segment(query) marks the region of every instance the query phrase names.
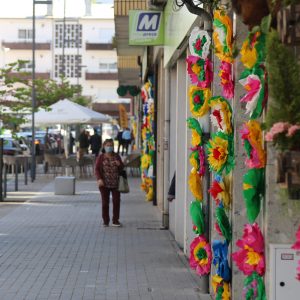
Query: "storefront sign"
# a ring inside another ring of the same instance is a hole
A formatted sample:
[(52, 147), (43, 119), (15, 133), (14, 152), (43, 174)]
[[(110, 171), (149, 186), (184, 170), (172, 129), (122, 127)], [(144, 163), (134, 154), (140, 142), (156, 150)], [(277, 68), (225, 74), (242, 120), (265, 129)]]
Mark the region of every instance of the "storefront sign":
[(153, 45), (163, 45), (164, 41), (164, 31), (163, 12), (155, 11), (143, 11), (133, 10), (129, 12), (129, 45), (146, 45), (144, 46)]
[(119, 107), (119, 124), (121, 128), (127, 128), (128, 126), (128, 118), (125, 106), (120, 104)]

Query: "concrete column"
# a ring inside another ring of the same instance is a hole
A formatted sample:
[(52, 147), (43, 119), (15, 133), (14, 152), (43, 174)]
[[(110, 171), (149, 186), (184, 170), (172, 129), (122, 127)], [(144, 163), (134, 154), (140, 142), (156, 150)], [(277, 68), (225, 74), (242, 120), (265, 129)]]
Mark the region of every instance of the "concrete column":
[(187, 171), (187, 164), (186, 160), (187, 152), (187, 126), (186, 122), (187, 110), (186, 98), (187, 100), (186, 77), (186, 66), (185, 57), (178, 59), (177, 64), (177, 85), (176, 89), (177, 91), (176, 96), (177, 108), (176, 112), (177, 120), (176, 129), (177, 127), (176, 137), (177, 141), (176, 154), (176, 191), (175, 214), (175, 238), (179, 245), (183, 248), (185, 244), (186, 215), (185, 211), (186, 207)]
[[(170, 102), (170, 126), (169, 149), (170, 147), (169, 156), (169, 184), (171, 181), (174, 173), (176, 169), (176, 163), (177, 157), (176, 159), (177, 137), (177, 95), (177, 68), (175, 67), (170, 70), (170, 78), (169, 76), (170, 84), (169, 100)], [(175, 219), (176, 221), (175, 210), (176, 202), (178, 198), (176, 194), (176, 199), (169, 203), (169, 228), (171, 232), (175, 235)]]

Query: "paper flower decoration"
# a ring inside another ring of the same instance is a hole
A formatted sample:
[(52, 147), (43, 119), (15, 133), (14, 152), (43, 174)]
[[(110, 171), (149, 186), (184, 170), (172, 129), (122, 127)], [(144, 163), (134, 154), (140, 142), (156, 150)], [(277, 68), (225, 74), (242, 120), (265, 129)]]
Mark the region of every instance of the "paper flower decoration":
[(223, 280), (223, 278), (218, 275), (214, 275), (213, 277), (212, 275), (212, 285), (214, 292), (215, 296), (215, 300), (229, 300), (231, 299), (230, 294), (230, 288), (228, 283)]
[(202, 88), (206, 88), (210, 87), (210, 85), (213, 79), (212, 62), (208, 59), (204, 60), (197, 56), (188, 56), (187, 60), (186, 58), (187, 64), (187, 70), (190, 77), (192, 83)]
[(204, 275), (209, 274), (211, 266), (212, 256), (211, 249), (209, 244), (204, 237), (205, 236), (197, 236), (192, 242), (190, 246), (190, 266), (191, 268), (196, 270), (196, 271), (200, 276)]
[[(300, 225), (296, 234), (296, 242), (293, 244), (292, 249), (299, 250), (300, 250)], [(300, 259), (298, 262), (297, 272), (297, 276), (296, 279), (300, 281)]]
[(213, 25), (214, 26), (213, 37), (215, 50), (215, 54), (221, 61), (225, 61), (229, 63), (233, 62), (232, 51), (232, 44), (233, 40), (232, 27), (232, 23), (230, 18), (223, 12), (219, 10), (216, 10), (214, 14), (214, 18)]
[(200, 31), (199, 27), (195, 27), (192, 31), (189, 40), (189, 48), (192, 55), (202, 57), (200, 58), (205, 59), (208, 57), (210, 49), (211, 39), (207, 31), (201, 30)]
[(204, 149), (202, 146), (198, 146), (196, 147), (191, 148), (192, 151), (189, 158), (190, 162), (191, 166), (196, 169), (198, 174), (202, 177), (205, 173), (205, 156)]
[(243, 177), (243, 195), (246, 207), (247, 217), (250, 223), (253, 223), (257, 217), (260, 211), (261, 203), (263, 199), (264, 195), (264, 190), (265, 186), (264, 181), (264, 169), (249, 169), (247, 173)]
[(144, 154), (141, 158), (141, 168), (144, 169), (148, 169), (149, 165), (150, 167), (151, 161), (151, 156), (147, 154)]
[(202, 88), (195, 86), (190, 86), (189, 90), (190, 108), (191, 112), (194, 117), (201, 117), (205, 115), (208, 111), (209, 107), (208, 102), (211, 96), (211, 92), (210, 89), (206, 88)]
[(209, 190), (208, 190), (216, 202), (216, 205), (219, 206), (221, 200), (223, 206), (227, 209), (231, 208), (230, 207), (231, 201), (231, 186), (232, 176), (228, 175), (229, 176), (224, 176), (223, 178), (220, 176), (216, 176), (212, 183), (212, 184)]
[(246, 300), (267, 300), (265, 292), (265, 287), (264, 282), (262, 277), (260, 276), (255, 272), (254, 271), (251, 275), (247, 276), (245, 280), (244, 281), (243, 295)]
[(259, 67), (249, 70), (246, 69), (241, 75), (241, 79), (239, 81), (246, 91), (246, 94), (239, 101), (246, 104), (246, 113), (249, 114), (251, 119), (255, 119), (260, 117), (267, 102), (268, 94), (267, 89), (267, 75), (263, 69)]
[(192, 138), (191, 142), (192, 146), (197, 147), (195, 146), (202, 145), (203, 143), (202, 136), (203, 132), (200, 124), (197, 119), (191, 117), (187, 119), (188, 128), (192, 130)]
[(201, 201), (203, 200), (202, 187), (202, 180), (201, 176), (197, 173), (197, 170), (193, 168), (191, 171), (189, 178), (189, 187), (191, 192), (195, 199)]
[(243, 238), (236, 242), (237, 247), (241, 248), (241, 249), (233, 253), (232, 257), (236, 264), (239, 269), (246, 275), (251, 275), (255, 271), (261, 276), (263, 276), (265, 272), (264, 242), (264, 239), (260, 229), (257, 223), (252, 224), (254, 225), (246, 224), (244, 230)]
[(220, 70), (219, 75), (221, 79), (222, 93), (223, 96), (228, 99), (232, 99), (234, 95), (234, 82), (232, 76), (232, 65), (229, 63), (225, 61), (222, 61), (220, 66)]
[(233, 140), (232, 135), (228, 135), (221, 132), (217, 132), (217, 133), (212, 135), (212, 139), (210, 139), (207, 145), (208, 156), (208, 160), (209, 164), (211, 170), (219, 174), (221, 174), (224, 169), (226, 174), (229, 174), (234, 166)]
[(241, 137), (243, 141), (247, 156), (246, 163), (247, 167), (252, 168), (261, 168), (265, 167), (266, 161), (266, 157), (265, 152), (262, 145), (262, 133), (260, 123), (253, 120), (251, 120), (246, 123), (244, 123), (241, 132)]
[(202, 210), (202, 206), (201, 202), (197, 201), (193, 201), (190, 205), (190, 215), (194, 225), (196, 226), (197, 233), (200, 235), (204, 234), (205, 223), (204, 218), (203, 212)]
[(265, 34), (262, 33), (258, 31), (253, 34), (252, 32), (251, 32), (243, 43), (240, 53), (241, 55), (241, 61), (244, 65), (246, 68), (251, 69), (256, 65), (258, 65), (264, 62), (265, 58)]
[(209, 105), (211, 109), (211, 113), (210, 117), (213, 124), (215, 126), (221, 131), (228, 134), (232, 133), (232, 125), (231, 121), (232, 115), (232, 110), (230, 105), (228, 101), (222, 97), (218, 96), (216, 97), (212, 97), (209, 101)]
[(212, 245), (213, 253), (213, 263), (217, 269), (216, 273), (221, 277), (227, 282), (229, 282), (231, 278), (231, 270), (229, 266), (227, 257), (228, 253), (228, 246), (227, 242), (222, 243), (221, 241), (215, 240)]
[(216, 220), (218, 227), (226, 240), (226, 241), (230, 242), (232, 237), (232, 232), (230, 223), (228, 218), (223, 207), (217, 207), (215, 212)]

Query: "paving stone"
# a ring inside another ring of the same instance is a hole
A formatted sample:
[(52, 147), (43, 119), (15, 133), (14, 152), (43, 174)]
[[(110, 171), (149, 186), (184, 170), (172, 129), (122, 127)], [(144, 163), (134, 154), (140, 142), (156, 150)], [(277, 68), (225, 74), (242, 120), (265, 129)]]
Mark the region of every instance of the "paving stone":
[[(10, 200), (22, 198), (27, 201), (23, 203), (5, 205), (5, 212), (1, 213), (2, 205), (0, 207), (0, 299), (25, 300), (131, 300), (205, 299), (194, 291), (198, 284), (198, 277), (189, 270), (186, 260), (179, 249), (174, 244), (173, 238), (168, 231), (158, 230), (149, 230), (149, 228), (159, 229), (161, 222), (160, 211), (150, 203), (144, 201), (144, 196), (139, 187), (140, 183), (138, 178), (130, 178), (131, 194), (122, 195), (121, 212), (121, 221), (125, 225), (121, 228), (102, 227), (99, 193), (93, 180), (76, 180), (76, 196), (53, 195), (54, 185), (53, 178), (40, 177), (35, 183), (24, 187), (20, 184), (20, 193), (10, 193)], [(32, 193), (29, 198), (30, 185)]]

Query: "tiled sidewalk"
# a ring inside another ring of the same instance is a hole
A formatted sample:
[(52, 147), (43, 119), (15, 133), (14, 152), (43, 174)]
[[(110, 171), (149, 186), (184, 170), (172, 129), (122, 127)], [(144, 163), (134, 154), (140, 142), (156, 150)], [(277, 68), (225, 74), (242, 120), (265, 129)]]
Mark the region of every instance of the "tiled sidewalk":
[(173, 300), (200, 299), (210, 299), (197, 294), (198, 278), (189, 269), (185, 259), (168, 231), (160, 229), (160, 218), (157, 208), (144, 201), (144, 197), (139, 188), (139, 179), (130, 179), (131, 193), (122, 197), (121, 212), (121, 221), (125, 226), (121, 228), (102, 228), (99, 194), (94, 181), (76, 181), (76, 196), (55, 196), (53, 192), (54, 186), (52, 181), (45, 185), (45, 180), (40, 191), (35, 187), (30, 200), (15, 206), (4, 214), (0, 214), (0, 300), (45, 299), (123, 300), (128, 299), (154, 300), (167, 299)]

